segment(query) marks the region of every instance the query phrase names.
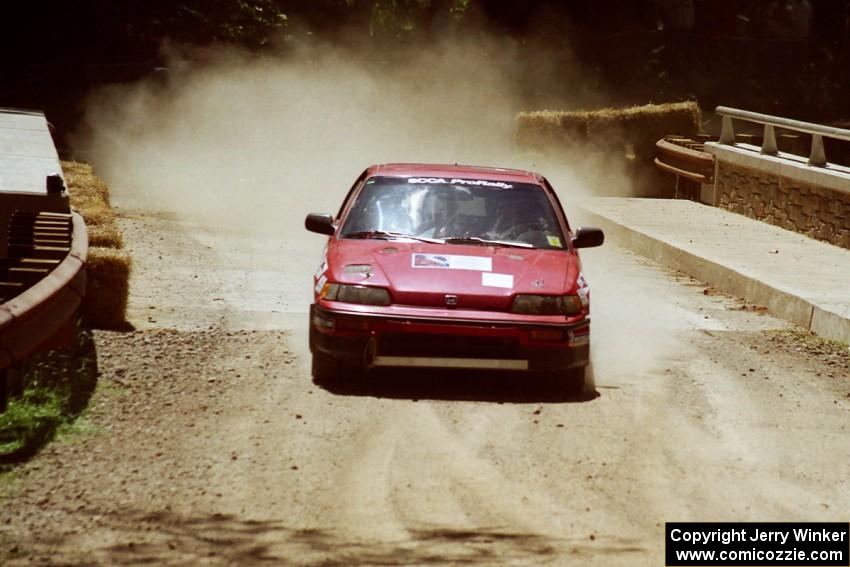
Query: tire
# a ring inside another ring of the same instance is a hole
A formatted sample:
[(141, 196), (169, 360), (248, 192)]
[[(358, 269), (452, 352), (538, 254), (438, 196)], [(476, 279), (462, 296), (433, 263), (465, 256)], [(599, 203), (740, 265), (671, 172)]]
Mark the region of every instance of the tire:
[(314, 352), (312, 358), (312, 373), (315, 383), (334, 383), (338, 378), (339, 370), (338, 360), (331, 355), (319, 352)]
[(566, 394), (578, 394), (584, 391), (585, 383), (585, 367), (574, 368), (561, 372), (548, 374), (546, 378), (546, 385), (553, 393)]
[(581, 393), (584, 389), (586, 377), (586, 366), (567, 370), (564, 380), (564, 389), (571, 393)]

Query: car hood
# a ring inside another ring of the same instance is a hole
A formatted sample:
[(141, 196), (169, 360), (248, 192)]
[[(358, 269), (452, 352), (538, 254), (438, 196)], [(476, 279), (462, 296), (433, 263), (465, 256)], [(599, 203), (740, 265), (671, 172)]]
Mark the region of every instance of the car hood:
[(448, 304), (446, 296), (456, 296), (456, 307), (469, 309), (508, 310), (513, 296), (518, 293), (555, 294), (574, 293), (580, 267), (578, 257), (569, 251), (469, 245), (450, 245), (403, 241), (373, 240), (331, 240), (327, 253), (327, 276), (332, 281), (347, 283), (389, 287), (394, 303), (402, 305), (444, 307)]

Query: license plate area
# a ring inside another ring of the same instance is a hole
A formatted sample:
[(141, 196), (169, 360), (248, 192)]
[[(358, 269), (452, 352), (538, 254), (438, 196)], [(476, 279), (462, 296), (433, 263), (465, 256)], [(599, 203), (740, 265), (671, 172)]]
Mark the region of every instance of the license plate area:
[(497, 359), (522, 359), (519, 346), (519, 341), (516, 337), (502, 336), (479, 336), (427, 333), (406, 333), (387, 332), (379, 334), (377, 342), (377, 356), (438, 358)]
[(507, 370), (520, 371), (528, 370), (529, 365), (528, 360), (510, 359), (492, 359), (449, 357), (386, 356), (378, 355), (373, 359), (373, 366), (378, 367), (438, 368)]

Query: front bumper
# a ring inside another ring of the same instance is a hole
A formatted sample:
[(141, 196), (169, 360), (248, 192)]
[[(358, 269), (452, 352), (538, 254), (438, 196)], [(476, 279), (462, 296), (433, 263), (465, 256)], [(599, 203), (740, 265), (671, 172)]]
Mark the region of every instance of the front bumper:
[(467, 368), (538, 372), (549, 372), (586, 366), (589, 360), (589, 318), (570, 323), (541, 325), (530, 322), (504, 321), (475, 321), (439, 318), (409, 318), (390, 315), (335, 311), (313, 303), (310, 312), (310, 349), (343, 360), (352, 365), (375, 367)]

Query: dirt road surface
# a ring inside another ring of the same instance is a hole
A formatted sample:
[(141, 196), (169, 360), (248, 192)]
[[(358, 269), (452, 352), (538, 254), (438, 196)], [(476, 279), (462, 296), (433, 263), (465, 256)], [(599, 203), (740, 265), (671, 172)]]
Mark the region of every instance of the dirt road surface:
[(3, 482), (0, 516), (0, 564), (226, 564), (363, 565), (442, 564), (662, 565), (664, 521), (848, 520), (850, 464), (850, 366), (845, 352), (802, 343), (782, 322), (611, 246), (582, 253), (594, 296), (594, 353), (598, 396), (587, 400), (562, 398), (515, 377), (492, 375), (389, 374), (365, 385), (324, 389), (310, 381), (306, 334), (311, 275), (319, 259), (321, 237), (309, 234), (287, 241), (196, 225), (172, 217), (130, 210), (120, 221), (135, 262), (130, 312), (135, 331), (95, 333), (101, 375), (91, 405), (80, 424)]

